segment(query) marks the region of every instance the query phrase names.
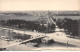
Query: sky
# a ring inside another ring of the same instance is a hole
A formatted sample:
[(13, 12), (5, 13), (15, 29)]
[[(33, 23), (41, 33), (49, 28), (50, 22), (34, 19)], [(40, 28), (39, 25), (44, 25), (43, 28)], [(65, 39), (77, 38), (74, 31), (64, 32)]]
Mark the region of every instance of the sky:
[(61, 11), (66, 10), (71, 11), (76, 10), (74, 11), (79, 10), (80, 10), (80, 0), (0, 0), (0, 11), (25, 11), (38, 10), (51, 10), (55, 11), (55, 10), (59, 11), (60, 10)]

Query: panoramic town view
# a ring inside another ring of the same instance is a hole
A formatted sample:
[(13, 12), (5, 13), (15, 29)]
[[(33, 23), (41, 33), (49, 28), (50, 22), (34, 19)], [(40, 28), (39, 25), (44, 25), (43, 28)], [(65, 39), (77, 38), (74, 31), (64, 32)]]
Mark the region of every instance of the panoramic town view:
[(42, 51), (40, 50), (80, 50), (80, 12), (78, 11), (21, 11), (23, 12), (16, 11), (12, 11), (14, 12), (8, 11), (10, 12), (0, 12), (0, 51), (25, 51), (38, 50)]

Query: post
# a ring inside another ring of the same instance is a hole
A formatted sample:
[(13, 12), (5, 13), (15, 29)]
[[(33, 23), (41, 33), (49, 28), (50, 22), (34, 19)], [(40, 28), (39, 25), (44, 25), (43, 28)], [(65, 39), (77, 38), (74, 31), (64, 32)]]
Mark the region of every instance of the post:
[(67, 46), (68, 48), (68, 42), (69, 44), (68, 40), (66, 44)]
[(80, 37), (80, 19), (79, 21), (79, 39)]

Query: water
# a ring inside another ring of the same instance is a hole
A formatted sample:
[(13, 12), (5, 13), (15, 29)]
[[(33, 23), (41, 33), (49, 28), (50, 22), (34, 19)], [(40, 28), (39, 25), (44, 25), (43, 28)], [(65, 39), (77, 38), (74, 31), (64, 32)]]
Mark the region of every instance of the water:
[[(32, 45), (28, 43), (25, 45), (26, 44), (22, 44), (18, 45), (20, 44), (16, 44), (14, 43), (19, 43), (19, 40), (7, 41), (0, 39), (0, 47), (2, 47), (14, 44), (16, 45), (5, 48), (9, 51), (22, 51), (29, 50), (29, 51), (33, 50), (37, 50), (42, 49), (43, 51), (43, 49), (47, 50), (44, 48), (50, 49), (51, 48), (55, 49), (53, 48), (57, 48), (58, 50), (58, 47), (65, 48), (66, 48), (67, 51), (67, 45), (62, 43), (57, 42), (52, 44), (53, 45), (47, 45), (43, 43), (42, 44), (41, 43), (39, 47), (35, 47)], [(15, 35), (15, 34), (7, 30), (0, 29), (0, 37), (3, 36), (10, 36)], [(69, 47), (68, 45), (69, 49), (75, 47), (77, 46), (75, 46), (69, 45)], [(80, 47), (79, 46), (79, 48), (80, 48)]]

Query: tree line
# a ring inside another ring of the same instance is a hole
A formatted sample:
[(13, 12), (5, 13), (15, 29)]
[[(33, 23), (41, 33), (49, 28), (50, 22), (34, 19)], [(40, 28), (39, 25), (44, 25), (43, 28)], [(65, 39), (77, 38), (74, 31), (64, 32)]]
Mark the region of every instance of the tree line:
[[(55, 30), (55, 25), (54, 24), (50, 25), (52, 24), (48, 24), (46, 27), (42, 22), (42, 26), (40, 22), (36, 21), (28, 21), (16, 19), (11, 19), (13, 20), (10, 19), (6, 21), (4, 20), (1, 21), (1, 25), (4, 26), (13, 27), (21, 29), (31, 30), (34, 31), (35, 30), (39, 32), (54, 32)], [(60, 18), (54, 21), (56, 22), (56, 23), (60, 29), (64, 29), (67, 34), (74, 36), (79, 36), (79, 33), (80, 29), (79, 31), (80, 26), (79, 28), (80, 20), (76, 20), (75, 18), (75, 20), (66, 18), (62, 19)]]
[[(6, 21), (2, 20), (1, 23), (1, 25), (4, 26), (13, 27), (21, 29), (31, 30), (34, 31), (35, 30), (39, 32), (47, 32), (51, 30), (55, 30), (55, 25), (53, 25), (55, 24), (49, 25), (47, 27), (43, 24), (37, 21), (28, 21), (16, 19), (11, 19), (13, 20), (10, 19)], [(41, 24), (42, 24), (42, 25), (41, 26)]]
[(70, 35), (74, 36), (78, 36), (79, 34), (79, 30), (80, 26), (79, 28), (80, 20), (74, 19), (76, 20), (65, 18), (63, 19), (58, 19), (57, 22), (56, 22), (60, 29), (61, 28), (65, 29), (65, 32)]

